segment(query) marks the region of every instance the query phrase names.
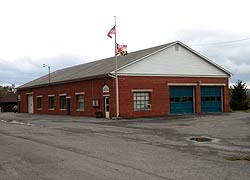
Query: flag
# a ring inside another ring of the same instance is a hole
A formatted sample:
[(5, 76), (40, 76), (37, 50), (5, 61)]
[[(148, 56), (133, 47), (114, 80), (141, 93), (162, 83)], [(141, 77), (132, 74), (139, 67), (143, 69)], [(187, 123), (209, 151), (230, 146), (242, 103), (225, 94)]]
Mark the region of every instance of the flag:
[(110, 38), (112, 38), (112, 36), (111, 35), (116, 33), (116, 29), (115, 26), (108, 32), (107, 36)]
[(122, 56), (126, 56), (128, 54), (127, 51), (124, 50), (120, 52), (121, 57)]
[(120, 54), (121, 56), (121, 52), (125, 50), (126, 48), (127, 50), (127, 45), (121, 45), (117, 44), (117, 54)]

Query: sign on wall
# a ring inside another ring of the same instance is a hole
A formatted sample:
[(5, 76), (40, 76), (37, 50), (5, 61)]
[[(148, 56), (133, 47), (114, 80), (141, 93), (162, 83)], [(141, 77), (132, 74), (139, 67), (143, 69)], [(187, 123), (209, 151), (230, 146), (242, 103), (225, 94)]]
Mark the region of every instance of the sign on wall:
[(106, 85), (104, 85), (103, 88), (103, 93), (109, 93), (109, 87)]

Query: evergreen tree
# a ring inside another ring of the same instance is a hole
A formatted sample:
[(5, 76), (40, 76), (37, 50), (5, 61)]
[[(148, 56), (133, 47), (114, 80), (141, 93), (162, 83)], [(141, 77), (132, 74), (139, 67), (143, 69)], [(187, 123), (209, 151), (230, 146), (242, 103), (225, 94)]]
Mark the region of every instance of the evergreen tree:
[(240, 80), (238, 80), (234, 85), (230, 87), (230, 105), (232, 110), (245, 110), (249, 108), (249, 98), (247, 94), (247, 90), (246, 83), (244, 83)]

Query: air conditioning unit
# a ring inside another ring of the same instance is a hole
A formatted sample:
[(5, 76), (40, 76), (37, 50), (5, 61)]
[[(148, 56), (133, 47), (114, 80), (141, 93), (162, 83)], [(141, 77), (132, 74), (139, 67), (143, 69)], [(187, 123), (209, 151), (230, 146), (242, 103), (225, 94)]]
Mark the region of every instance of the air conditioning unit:
[(151, 104), (147, 104), (146, 107), (147, 109), (151, 109), (152, 107), (152, 105)]

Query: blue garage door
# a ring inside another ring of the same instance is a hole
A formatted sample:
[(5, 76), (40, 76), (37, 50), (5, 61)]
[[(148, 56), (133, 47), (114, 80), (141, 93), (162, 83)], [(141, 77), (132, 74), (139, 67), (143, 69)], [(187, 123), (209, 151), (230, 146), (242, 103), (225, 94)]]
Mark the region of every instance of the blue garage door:
[(170, 114), (179, 114), (188, 113), (192, 113), (194, 112), (193, 103), (193, 87), (191, 86), (171, 86), (170, 89)]
[(202, 86), (201, 89), (201, 112), (220, 112), (222, 111), (221, 98), (221, 87), (212, 87)]

